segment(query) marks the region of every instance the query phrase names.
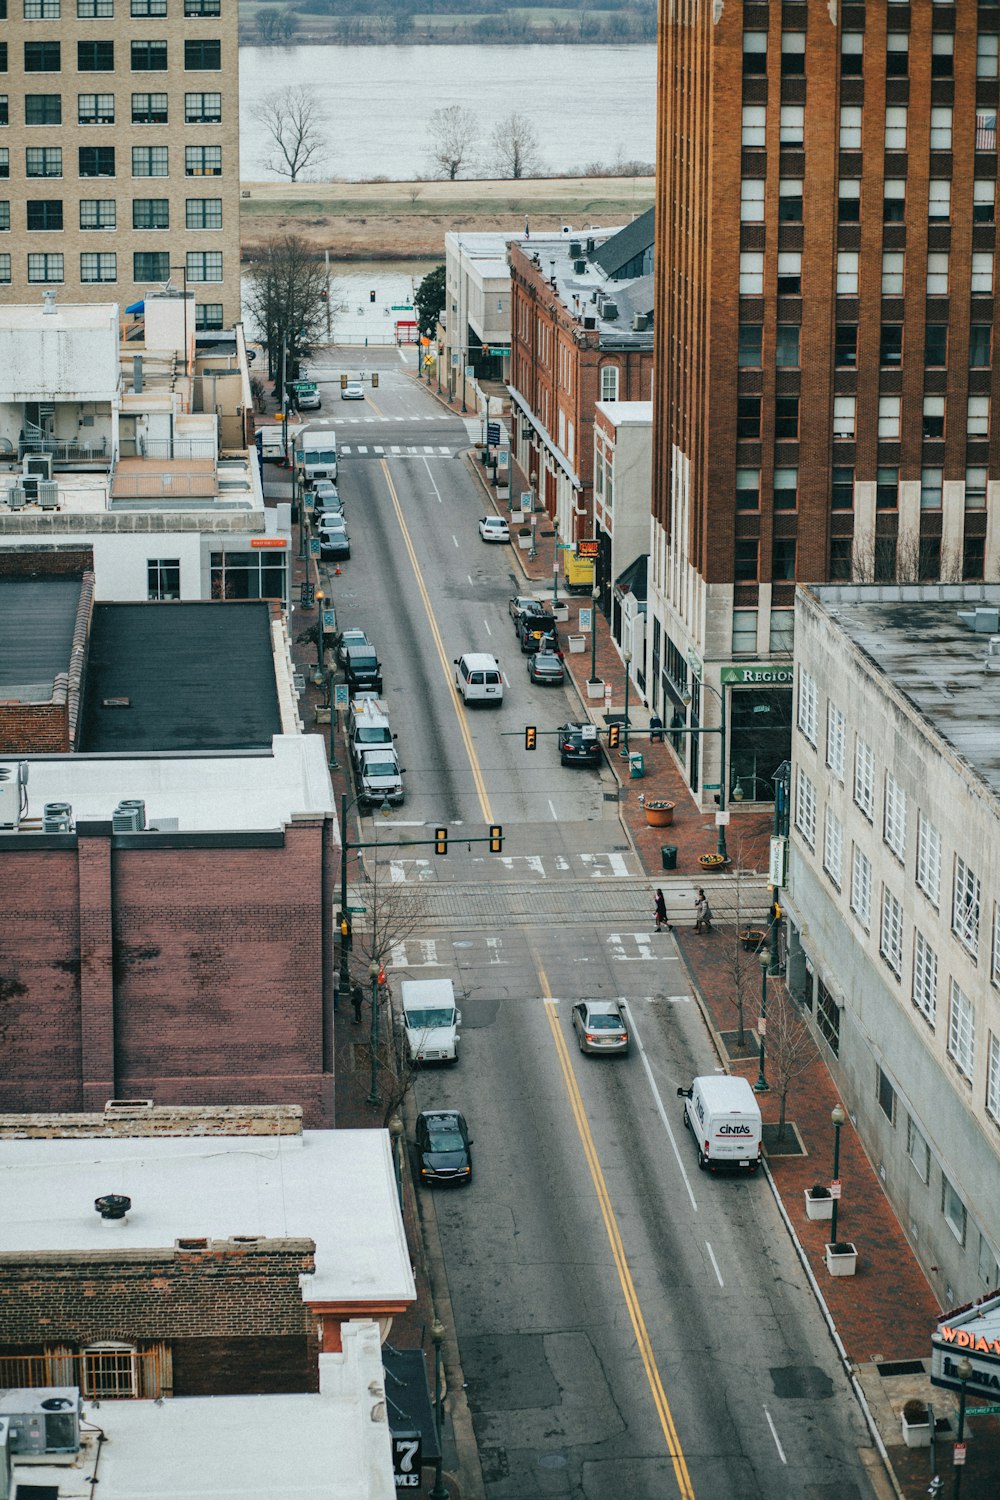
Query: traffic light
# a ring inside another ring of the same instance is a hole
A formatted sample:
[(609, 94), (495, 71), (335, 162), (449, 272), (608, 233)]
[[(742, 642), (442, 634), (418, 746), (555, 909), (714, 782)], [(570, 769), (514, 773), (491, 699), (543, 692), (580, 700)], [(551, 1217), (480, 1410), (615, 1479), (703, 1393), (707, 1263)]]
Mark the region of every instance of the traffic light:
[(377, 977), (377, 982), (379, 986), (384, 986), (386, 983), (386, 974), (384, 966), (380, 966)]
[(375, 304), (376, 298), (376, 292), (373, 288), (370, 292), (370, 302)]
[(613, 749), (618, 747), (620, 743), (621, 731), (621, 727), (618, 723), (614, 723), (609, 726), (608, 735), (608, 747)]
[(525, 737), (525, 750), (534, 751), (537, 745), (537, 731), (536, 726), (530, 725), (525, 727), (524, 735)]
[(503, 835), (502, 825), (491, 825), (489, 833), (489, 848), (492, 853), (502, 853)]
[(347, 374), (341, 374), (340, 379), (341, 390), (346, 389), (348, 383), (348, 378)]
[(350, 920), (346, 913), (342, 913), (340, 919), (340, 929), (341, 939), (345, 946), (350, 949), (352, 945), (352, 933)]
[(448, 831), (447, 827), (439, 827), (435, 829), (435, 855), (446, 855), (448, 846)]
[(379, 387), (379, 376), (378, 372), (372, 372), (371, 377), (371, 387), (374, 389)]

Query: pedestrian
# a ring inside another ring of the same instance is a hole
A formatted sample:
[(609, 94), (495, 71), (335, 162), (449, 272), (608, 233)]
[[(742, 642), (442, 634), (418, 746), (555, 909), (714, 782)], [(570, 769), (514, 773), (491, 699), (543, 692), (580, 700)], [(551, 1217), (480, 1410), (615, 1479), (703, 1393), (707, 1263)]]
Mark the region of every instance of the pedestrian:
[(667, 931), (673, 930), (668, 918), (665, 899), (661, 888), (656, 889), (654, 915), (657, 933), (665, 926)]
[(354, 1013), (354, 1024), (360, 1024), (363, 996), (363, 992), (360, 984), (354, 982), (351, 987), (351, 1001)]
[(696, 892), (695, 905), (695, 933), (709, 932), (711, 928), (711, 922), (712, 916), (711, 909), (703, 888), (698, 888)]

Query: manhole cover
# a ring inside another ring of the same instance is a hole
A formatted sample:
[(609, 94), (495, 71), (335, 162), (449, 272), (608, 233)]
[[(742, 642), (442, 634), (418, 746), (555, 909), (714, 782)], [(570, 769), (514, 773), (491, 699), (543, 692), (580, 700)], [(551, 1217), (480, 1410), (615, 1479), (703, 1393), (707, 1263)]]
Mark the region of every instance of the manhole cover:
[(876, 1368), (881, 1377), (920, 1375), (925, 1372), (924, 1362), (920, 1360), (910, 1360), (906, 1361), (890, 1361), (877, 1363)]

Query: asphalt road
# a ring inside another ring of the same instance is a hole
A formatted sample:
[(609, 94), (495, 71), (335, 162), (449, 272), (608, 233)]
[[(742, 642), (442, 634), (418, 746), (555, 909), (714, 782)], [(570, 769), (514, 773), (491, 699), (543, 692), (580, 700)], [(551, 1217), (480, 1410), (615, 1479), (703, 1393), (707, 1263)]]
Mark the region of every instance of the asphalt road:
[[(440, 823), (472, 835), (493, 821), (505, 826), (502, 857), (454, 844), (447, 859), (396, 848), (384, 856), (396, 883), (455, 882), (456, 915), (418, 926), (392, 953), (392, 978), (450, 976), (463, 1000), (459, 1066), (418, 1075), (414, 1102), (463, 1108), (474, 1139), (475, 1178), (469, 1190), (432, 1194), (464, 1376), (489, 1500), (560, 1496), (583, 1500), (750, 1500), (790, 1496), (850, 1500), (870, 1493), (858, 1453), (868, 1438), (764, 1178), (717, 1179), (698, 1173), (693, 1144), (682, 1128), (676, 1087), (717, 1064), (669, 934), (652, 933), (634, 862), (617, 823), (609, 773), (560, 767), (552, 739), (526, 752), (523, 725), (553, 728), (575, 708), (565, 690), (531, 686), (507, 614), (507, 596), (520, 590), (507, 549), (479, 541), (480, 495), (463, 457), (374, 454), (432, 426), (443, 448), (468, 439), (463, 423), (422, 413), (428, 398), (389, 371), (351, 430), (335, 420), (344, 457), (339, 471), (354, 554), (330, 586), (340, 623), (368, 629), (384, 663), (385, 691), (406, 771), (407, 804), (379, 824), (389, 841), (421, 836)], [(583, 1057), (575, 1048), (569, 1011), (580, 995), (618, 996), (627, 1004), (635, 1046), (625, 1059)], [(453, 656), (475, 648), (499, 655), (508, 687), (502, 709), (467, 711), (452, 692)], [(494, 925), (481, 891), (509, 899)]]

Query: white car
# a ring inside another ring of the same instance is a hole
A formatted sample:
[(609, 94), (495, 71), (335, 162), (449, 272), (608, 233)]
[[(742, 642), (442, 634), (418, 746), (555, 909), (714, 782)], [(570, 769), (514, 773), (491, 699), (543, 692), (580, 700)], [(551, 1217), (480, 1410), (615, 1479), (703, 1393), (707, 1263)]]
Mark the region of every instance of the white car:
[(487, 542), (493, 542), (506, 543), (510, 541), (510, 532), (507, 520), (498, 516), (485, 516), (479, 520), (479, 532), (482, 539)]
[(357, 381), (351, 381), (341, 387), (341, 400), (364, 400), (364, 389), (362, 383)]

